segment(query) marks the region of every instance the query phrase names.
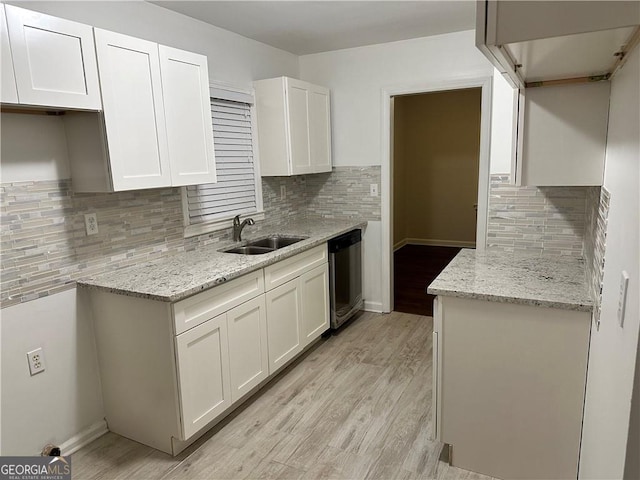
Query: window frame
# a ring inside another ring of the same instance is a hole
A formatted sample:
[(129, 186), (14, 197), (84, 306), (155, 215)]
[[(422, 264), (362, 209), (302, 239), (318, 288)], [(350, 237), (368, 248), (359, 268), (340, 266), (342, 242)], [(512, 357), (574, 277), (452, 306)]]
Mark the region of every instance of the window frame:
[[(212, 82), (209, 86), (209, 99), (213, 98), (244, 103), (248, 104), (251, 116), (251, 133), (255, 181), (256, 211), (243, 214), (250, 215), (255, 221), (265, 219), (264, 212), (258, 143), (255, 92), (254, 87), (244, 88), (222, 82)], [(181, 195), (184, 231), (184, 238), (188, 238), (215, 232), (231, 228), (233, 218), (237, 215), (232, 215), (206, 222), (191, 224), (189, 216), (189, 207), (187, 195), (187, 187), (181, 187)], [(215, 139), (214, 141), (214, 152), (215, 150)]]

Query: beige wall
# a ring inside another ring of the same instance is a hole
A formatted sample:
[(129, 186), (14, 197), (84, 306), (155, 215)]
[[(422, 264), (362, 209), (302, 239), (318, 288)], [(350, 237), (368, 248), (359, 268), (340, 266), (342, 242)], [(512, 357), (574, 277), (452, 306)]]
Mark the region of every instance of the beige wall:
[(468, 89), (395, 97), (394, 106), (394, 245), (405, 239), (416, 239), (436, 244), (475, 243), (476, 217), (474, 206), (477, 202), (481, 106), (481, 88)]

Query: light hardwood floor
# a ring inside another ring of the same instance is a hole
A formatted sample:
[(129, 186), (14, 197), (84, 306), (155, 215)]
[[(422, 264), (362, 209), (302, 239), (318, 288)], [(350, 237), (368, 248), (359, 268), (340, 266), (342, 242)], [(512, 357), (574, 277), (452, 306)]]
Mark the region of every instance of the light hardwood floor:
[(484, 476), (452, 467), (438, 460), (441, 445), (431, 440), (432, 318), (400, 313), (385, 315), (365, 313), (336, 335), (322, 340), (299, 361), (289, 367), (229, 417), (180, 455), (173, 457), (111, 433), (102, 437), (72, 455), (73, 477), (78, 480), (105, 479), (368, 479), (447, 479), (490, 480)]

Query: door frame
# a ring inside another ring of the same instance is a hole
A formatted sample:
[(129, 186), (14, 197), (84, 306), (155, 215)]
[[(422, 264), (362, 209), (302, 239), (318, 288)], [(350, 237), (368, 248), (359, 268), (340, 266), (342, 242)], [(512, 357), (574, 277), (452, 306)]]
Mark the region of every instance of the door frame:
[(392, 185), (393, 161), (393, 126), (392, 117), (394, 96), (445, 91), (481, 87), (481, 114), (478, 185), (478, 202), (476, 236), (476, 250), (485, 251), (486, 241), (490, 168), (490, 134), (492, 91), (492, 76), (461, 78), (426, 83), (383, 88), (382, 93), (381, 190), (382, 267), (382, 312), (389, 312), (393, 310), (393, 270), (392, 266), (393, 230), (393, 195)]

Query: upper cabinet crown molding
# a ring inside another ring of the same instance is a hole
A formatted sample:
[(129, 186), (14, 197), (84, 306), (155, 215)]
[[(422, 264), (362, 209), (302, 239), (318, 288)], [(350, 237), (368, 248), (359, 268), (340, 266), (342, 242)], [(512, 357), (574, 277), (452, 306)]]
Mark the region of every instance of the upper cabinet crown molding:
[(608, 79), (624, 60), (625, 55), (635, 46), (640, 36), (640, 1), (561, 1), (509, 1), (481, 0), (477, 2), (476, 17), (476, 45), (514, 87), (540, 86), (541, 82), (567, 80), (575, 82), (579, 79), (585, 81)]
[(327, 88), (288, 77), (271, 78), (254, 82), (255, 89), (261, 174), (265, 176), (286, 176), (315, 173), (330, 172), (332, 164), (331, 159), (330, 93)]
[[(97, 110), (102, 108), (92, 27), (82, 24), (9, 5), (5, 5), (11, 56), (17, 89), (17, 104), (76, 109)], [(3, 37), (3, 81), (6, 60), (4, 57), (5, 49)], [(15, 103), (15, 99), (8, 97), (7, 102)], [(5, 102), (4, 92), (2, 101)]]

